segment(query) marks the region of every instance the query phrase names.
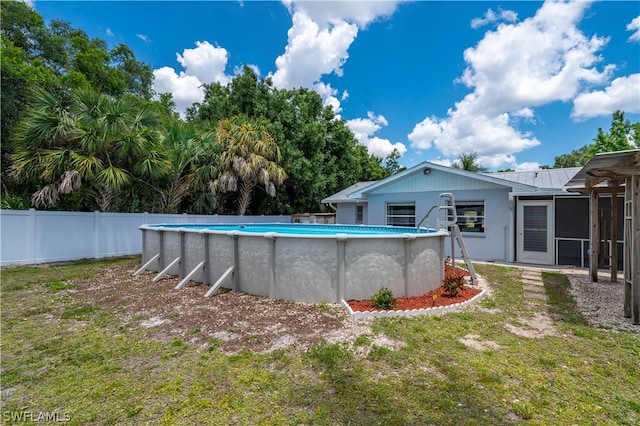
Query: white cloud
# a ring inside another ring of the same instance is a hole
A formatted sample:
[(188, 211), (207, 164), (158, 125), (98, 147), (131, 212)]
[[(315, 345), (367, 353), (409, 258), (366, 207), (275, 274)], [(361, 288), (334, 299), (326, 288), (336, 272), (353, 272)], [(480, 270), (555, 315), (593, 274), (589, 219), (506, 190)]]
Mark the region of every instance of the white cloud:
[(106, 31), (106, 35), (110, 37), (114, 36), (114, 34), (110, 28), (107, 28)]
[(204, 98), (204, 92), (201, 81), (196, 77), (188, 75), (181, 71), (178, 75), (173, 68), (168, 67), (164, 67), (154, 70), (154, 89), (157, 94), (167, 93), (171, 93), (176, 106), (176, 110), (183, 116), (187, 108), (196, 102), (201, 102)]
[(336, 96), (338, 92), (337, 90), (332, 88), (331, 85), (319, 82), (313, 85), (313, 90), (319, 94), (323, 100), (323, 105), (332, 107), (335, 114), (339, 114), (342, 110), (340, 102)]
[[(370, 23), (391, 16), (397, 8), (399, 1), (354, 1), (332, 2), (282, 0), (292, 15), (292, 26), (288, 32), (288, 41), (284, 53), (275, 60), (276, 70), (270, 76), (275, 87), (291, 89), (301, 87), (312, 88), (322, 97), (324, 106), (331, 105), (336, 115), (343, 110), (339, 101), (347, 99), (349, 93), (345, 90), (339, 98), (339, 90), (321, 81), (324, 76), (333, 74), (339, 77), (343, 74), (342, 67), (349, 57), (348, 50), (356, 38), (360, 29), (366, 29)], [(379, 116), (372, 120), (371, 116), (366, 119), (349, 120), (359, 141), (368, 148), (370, 153), (384, 157), (396, 147), (401, 153), (406, 152), (406, 147), (400, 143), (393, 144), (387, 140), (372, 136), (380, 127), (372, 130), (371, 126), (380, 126)], [(359, 127), (363, 126), (371, 128), (364, 131)]]
[(427, 149), (433, 146), (445, 155), (455, 158), (461, 154), (475, 152), (484, 167), (494, 168), (504, 164), (515, 164), (514, 154), (541, 144), (533, 134), (516, 129), (521, 120), (532, 121), (535, 117), (534, 107), (558, 101), (570, 101), (589, 85), (603, 84), (608, 81), (615, 67), (611, 65), (603, 65), (601, 72), (597, 67), (601, 59), (599, 52), (609, 40), (599, 36), (587, 37), (576, 28), (590, 3), (582, 1), (572, 2), (560, 2), (546, 1), (534, 16), (516, 24), (501, 23), (494, 31), (488, 31), (477, 45), (464, 51), (467, 67), (459, 81), (474, 90), (448, 111), (446, 118), (429, 117), (417, 124), (408, 136), (412, 146), (419, 149)]
[(627, 77), (621, 77), (612, 81), (610, 85), (603, 90), (580, 94), (574, 100), (574, 106), (571, 114), (572, 118), (579, 119), (585, 119), (598, 116), (607, 116), (616, 110), (621, 110), (628, 113), (636, 113), (640, 112), (640, 74), (633, 74)]
[(286, 0), (282, 1), (292, 10), (302, 12), (323, 27), (333, 25), (337, 25), (343, 22), (353, 22), (361, 29), (366, 29), (370, 23), (389, 17), (397, 10), (398, 1), (342, 1), (338, 2), (328, 1), (296, 1)]
[(357, 26), (343, 21), (334, 25), (330, 28), (322, 28), (303, 12), (295, 12), (293, 16), (293, 25), (288, 32), (288, 43), (283, 54), (276, 59), (276, 65), (277, 69), (272, 78), (275, 87), (284, 88), (312, 87), (323, 75), (334, 73), (339, 76), (342, 74), (342, 66), (348, 57), (348, 49), (357, 36)]
[(640, 42), (640, 16), (639, 16), (635, 18), (627, 25), (626, 29), (629, 31), (636, 31), (629, 37), (628, 41), (631, 42)]
[(195, 49), (185, 49), (182, 55), (177, 54), (177, 60), (184, 68), (186, 74), (197, 77), (203, 83), (217, 82), (226, 85), (230, 79), (224, 72), (228, 61), (228, 54), (227, 50), (221, 47), (215, 47), (206, 41), (202, 42), (197, 41)]
[(136, 34), (136, 38), (137, 37), (142, 40), (146, 43), (150, 42), (149, 41), (149, 39), (147, 35), (143, 34)]
[(376, 116), (373, 112), (368, 112), (368, 118), (359, 118), (346, 121), (346, 125), (354, 134), (359, 143), (367, 147), (369, 153), (381, 158), (384, 158), (388, 155), (396, 148), (402, 156), (406, 151), (406, 146), (399, 142), (393, 143), (388, 140), (373, 135), (384, 126), (389, 125), (384, 116), (380, 115)]
[(513, 22), (517, 21), (517, 13), (512, 11), (499, 9), (498, 13), (494, 12), (492, 9), (488, 9), (483, 18), (474, 18), (471, 22), (471, 27), (476, 29), (485, 25), (500, 21)]
[(536, 162), (524, 162), (522, 163), (513, 165), (514, 170), (517, 171), (533, 171), (540, 170), (540, 164)]
[(195, 102), (201, 102), (204, 98), (204, 91), (201, 85), (216, 82), (226, 85), (230, 81), (230, 77), (225, 73), (228, 57), (227, 49), (212, 46), (208, 41), (201, 42), (197, 41), (195, 49), (184, 49), (183, 53), (176, 55), (178, 61), (185, 69), (178, 74), (173, 68), (165, 67), (154, 70), (154, 89), (158, 94), (165, 93), (171, 93), (176, 104), (177, 111), (183, 116), (187, 108)]

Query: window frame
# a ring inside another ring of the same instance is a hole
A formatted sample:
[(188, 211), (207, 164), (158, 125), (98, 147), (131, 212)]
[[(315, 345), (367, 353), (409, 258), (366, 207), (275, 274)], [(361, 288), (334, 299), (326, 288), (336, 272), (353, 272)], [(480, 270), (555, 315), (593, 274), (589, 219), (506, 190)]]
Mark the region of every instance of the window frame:
[(361, 203), (356, 205), (355, 214), (355, 223), (358, 224), (363, 224), (364, 222), (364, 207)]
[[(416, 201), (402, 201), (400, 202), (385, 202), (385, 222), (387, 226), (393, 226), (416, 227)], [(413, 214), (391, 214), (389, 209), (396, 207), (402, 207), (410, 209), (413, 209)], [(408, 218), (413, 218), (412, 224), (410, 223), (404, 223)], [(400, 219), (399, 222), (394, 219)]]
[(486, 200), (462, 200), (455, 202), (455, 206), (457, 218), (457, 224), (461, 232), (473, 235), (484, 235), (486, 231)]

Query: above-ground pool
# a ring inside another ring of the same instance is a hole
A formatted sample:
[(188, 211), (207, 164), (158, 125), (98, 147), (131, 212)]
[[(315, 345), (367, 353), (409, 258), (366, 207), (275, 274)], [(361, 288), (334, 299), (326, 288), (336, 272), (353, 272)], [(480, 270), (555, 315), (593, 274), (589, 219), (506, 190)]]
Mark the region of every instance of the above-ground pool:
[(145, 269), (158, 272), (156, 280), (167, 274), (181, 277), (180, 287), (191, 281), (212, 285), (205, 295), (210, 295), (220, 286), (255, 295), (288, 300), (318, 303), (339, 303), (343, 300), (358, 300), (369, 299), (383, 286), (389, 288), (396, 297), (422, 295), (441, 286), (444, 276), (444, 240), (449, 234), (444, 231), (399, 227), (344, 225), (284, 224), (223, 224), (201, 225), (170, 224), (166, 225), (142, 225), (142, 266), (137, 273)]

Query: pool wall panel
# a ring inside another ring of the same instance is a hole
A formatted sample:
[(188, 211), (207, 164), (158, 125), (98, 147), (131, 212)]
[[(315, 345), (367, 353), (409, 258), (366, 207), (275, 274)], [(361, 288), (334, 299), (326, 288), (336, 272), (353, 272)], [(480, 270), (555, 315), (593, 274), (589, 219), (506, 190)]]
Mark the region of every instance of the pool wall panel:
[(239, 236), (238, 245), (239, 246), (238, 273), (239, 291), (260, 296), (269, 296), (268, 291), (268, 281), (270, 272), (268, 262), (268, 249), (269, 242), (263, 235), (254, 236)]
[[(184, 269), (185, 275), (194, 269), (200, 262), (204, 261), (204, 237), (202, 233), (198, 233), (184, 232), (185, 244), (185, 255), (181, 262), (184, 262)], [(191, 278), (192, 281), (199, 282), (204, 282), (204, 275), (203, 270), (201, 267)]]
[[(220, 234), (209, 234), (209, 254), (210, 258), (209, 263), (211, 284), (214, 284), (226, 271), (229, 267), (234, 266), (233, 253), (233, 245), (234, 237)], [(236, 290), (233, 286), (233, 281), (230, 280), (222, 285), (226, 288)]]
[(337, 303), (337, 245), (335, 239), (315, 239), (311, 241), (297, 238), (276, 238), (276, 297), (288, 300), (301, 301), (307, 301), (312, 300), (318, 303)]
[(346, 300), (354, 299), (358, 300), (369, 299), (383, 286), (388, 288), (396, 295), (404, 294), (404, 239), (395, 238), (393, 239), (348, 239), (346, 246), (346, 281), (345, 296)]
[[(181, 247), (181, 232), (164, 232), (164, 260), (163, 264), (165, 268), (166, 267), (177, 258), (181, 256), (180, 245)], [(180, 276), (180, 267), (179, 263), (175, 263), (166, 273), (171, 275)]]

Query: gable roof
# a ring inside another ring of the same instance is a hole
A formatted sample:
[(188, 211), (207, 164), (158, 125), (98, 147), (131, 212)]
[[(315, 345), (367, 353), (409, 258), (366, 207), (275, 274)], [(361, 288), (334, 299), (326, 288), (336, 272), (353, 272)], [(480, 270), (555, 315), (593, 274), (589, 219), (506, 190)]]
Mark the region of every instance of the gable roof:
[(380, 189), (417, 174), (427, 174), (425, 169), (429, 169), (429, 173), (434, 170), (478, 180), (496, 185), (510, 188), (524, 192), (534, 192), (536, 188), (530, 185), (507, 181), (478, 173), (457, 169), (425, 161), (415, 166), (404, 171), (393, 175), (369, 185), (358, 192), (354, 192), (352, 196), (365, 199), (367, 194)]
[(350, 197), (350, 194), (360, 191), (368, 186), (379, 181), (362, 181), (348, 187), (322, 200), (321, 199), (321, 203), (328, 204), (336, 203), (355, 202), (359, 201), (360, 199), (356, 197)]
[(453, 175), (475, 180), (489, 184), (509, 188), (514, 195), (524, 195), (528, 194), (545, 195), (563, 193), (569, 195), (566, 190), (569, 183), (581, 171), (581, 167), (550, 169), (543, 169), (535, 171), (517, 172), (506, 172), (478, 173), (457, 169), (425, 161), (415, 166), (381, 180), (360, 182), (322, 200), (322, 203), (353, 203), (366, 201), (369, 194), (419, 174), (428, 174), (432, 171), (439, 171)]
[(360, 182), (345, 189), (320, 201), (325, 204), (334, 203), (354, 203), (368, 200), (367, 195), (372, 192), (388, 186), (418, 174), (427, 174), (425, 171), (431, 172), (432, 170), (439, 171), (480, 181), (503, 187), (509, 188), (513, 191), (525, 192), (535, 192), (537, 187), (530, 185), (497, 178), (492, 176), (458, 169), (424, 161), (415, 166), (393, 175), (378, 181), (368, 181)]

